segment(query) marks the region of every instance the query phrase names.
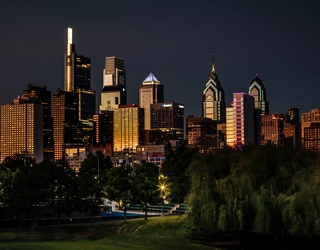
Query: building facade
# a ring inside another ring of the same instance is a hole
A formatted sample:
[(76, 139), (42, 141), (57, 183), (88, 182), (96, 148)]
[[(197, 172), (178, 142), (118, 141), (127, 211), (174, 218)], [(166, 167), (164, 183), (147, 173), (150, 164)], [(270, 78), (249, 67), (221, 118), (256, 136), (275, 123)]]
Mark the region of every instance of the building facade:
[(226, 110), (225, 97), (224, 90), (221, 85), (217, 74), (215, 70), (214, 63), (214, 55), (212, 55), (212, 68), (207, 81), (205, 87), (203, 91), (202, 106), (202, 117), (210, 118), (211, 119), (218, 122), (219, 123), (225, 123), (226, 119)]
[(121, 154), (128, 151), (132, 152), (136, 152), (136, 147), (143, 144), (144, 140), (144, 110), (137, 105), (133, 104), (131, 105), (121, 105), (114, 110), (113, 129), (114, 133), (113, 134), (113, 148), (114, 154)]
[(124, 67), (124, 62), (123, 58), (120, 58), (113, 56), (105, 58), (105, 68), (103, 71), (103, 89), (101, 93), (101, 99), (100, 112), (105, 111), (112, 111), (120, 105), (127, 105), (126, 78), (126, 73)]
[[(65, 143), (71, 143), (73, 139), (72, 135), (78, 135), (79, 128), (78, 111), (78, 96), (76, 92), (69, 92), (58, 89), (58, 92), (52, 96), (52, 109), (53, 127), (54, 149), (54, 159), (57, 160), (61, 159), (65, 157)], [(79, 138), (75, 138), (75, 140), (78, 144)], [(68, 128), (68, 133), (64, 130)]]
[(104, 111), (103, 113), (95, 114), (93, 119), (94, 119), (95, 130), (94, 143), (94, 147), (97, 148), (103, 149), (104, 152), (109, 155), (113, 155), (113, 126), (114, 112), (112, 111)]
[(166, 102), (162, 103), (155, 103), (150, 105), (151, 115), (151, 127), (149, 137), (147, 140), (148, 143), (157, 144), (166, 144), (170, 140), (178, 140), (184, 138), (184, 105), (179, 103), (171, 102)]
[(226, 135), (226, 141), (227, 145), (233, 147), (237, 149), (241, 149), (245, 145), (254, 144), (254, 137), (255, 139), (254, 130), (255, 132), (254, 125), (254, 97), (245, 93), (233, 93), (233, 100), (230, 107), (227, 107)]
[(305, 149), (309, 150), (313, 150), (317, 152), (320, 152), (320, 148), (318, 148), (317, 137), (318, 139), (317, 133), (318, 127), (320, 124), (320, 108), (316, 108), (318, 109), (313, 109), (308, 112), (302, 113), (301, 116), (301, 137), (302, 147)]
[(28, 89), (23, 90), (22, 99), (28, 100), (28, 102), (30, 102), (41, 103), (43, 108), (43, 154), (44, 152), (43, 158), (46, 159), (53, 160), (54, 158), (54, 153), (53, 130), (53, 121), (51, 113), (51, 91), (47, 90), (46, 86), (41, 87), (35, 86), (30, 83), (27, 85)]
[(14, 102), (14, 104), (2, 105), (0, 115), (1, 133), (0, 137), (1, 147), (1, 163), (7, 157), (16, 154), (22, 154), (34, 158), (38, 162), (43, 162), (43, 105), (39, 103), (25, 103), (23, 99), (17, 98)]
[(262, 139), (261, 144), (264, 145), (268, 145), (281, 146), (285, 145), (285, 133), (286, 115), (284, 114), (266, 114), (268, 115), (264, 115), (261, 117)]
[(189, 147), (198, 148), (201, 153), (211, 153), (214, 149), (219, 148), (219, 131), (217, 127), (217, 122), (209, 118), (204, 117), (200, 117), (188, 116), (186, 120), (186, 134)]

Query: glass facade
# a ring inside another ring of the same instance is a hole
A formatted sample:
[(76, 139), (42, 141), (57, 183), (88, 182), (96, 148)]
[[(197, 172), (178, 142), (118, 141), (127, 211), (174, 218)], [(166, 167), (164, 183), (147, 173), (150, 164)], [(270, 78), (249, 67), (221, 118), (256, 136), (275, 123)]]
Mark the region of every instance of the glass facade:
[(62, 159), (64, 156), (64, 150), (63, 146), (65, 142), (65, 137), (64, 124), (69, 124), (73, 122), (78, 125), (78, 97), (77, 93), (73, 92), (69, 92), (58, 90), (58, 93), (53, 95), (52, 102), (52, 107), (53, 127), (54, 149), (54, 160)]

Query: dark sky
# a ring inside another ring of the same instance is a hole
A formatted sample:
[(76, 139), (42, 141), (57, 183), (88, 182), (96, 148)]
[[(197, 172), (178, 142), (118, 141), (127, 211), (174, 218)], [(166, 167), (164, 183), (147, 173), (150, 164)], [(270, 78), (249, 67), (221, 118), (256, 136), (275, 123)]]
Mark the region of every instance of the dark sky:
[(76, 52), (91, 58), (92, 68), (92, 87), (97, 93), (97, 108), (100, 103), (100, 93), (102, 89), (102, 71), (104, 67), (104, 57), (113, 55), (124, 58), (127, 79), (128, 103), (138, 103), (138, 87), (151, 71), (165, 87), (165, 101), (174, 101), (185, 105), (185, 117), (189, 115), (201, 116), (202, 92), (211, 69), (211, 53), (215, 54), (215, 68), (225, 92), (228, 106), (234, 92), (247, 92), (250, 84), (257, 74), (265, 82), (271, 113), (286, 113), (289, 107), (299, 107), (304, 111), (320, 107), (319, 98), (320, 86), (319, 82), (320, 62), (320, 1), (227, 1), (204, 0), (170, 1), (125, 1), (93, 0), (89, 1), (57, 0), (0, 0), (0, 104), (10, 103), (27, 88), (28, 83), (38, 86), (46, 85), (54, 94), (58, 88), (63, 89), (64, 59), (68, 27), (72, 27)]

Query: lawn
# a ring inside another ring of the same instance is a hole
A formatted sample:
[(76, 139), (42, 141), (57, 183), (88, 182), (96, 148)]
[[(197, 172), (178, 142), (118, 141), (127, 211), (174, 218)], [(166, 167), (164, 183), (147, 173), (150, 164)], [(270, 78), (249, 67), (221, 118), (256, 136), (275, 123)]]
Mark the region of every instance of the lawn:
[(84, 249), (92, 250), (105, 249), (115, 250), (126, 249), (152, 250), (163, 249), (188, 250), (207, 249), (214, 250), (215, 248), (194, 243), (185, 238), (184, 216), (168, 216), (162, 217), (151, 218), (147, 220), (141, 219), (128, 220), (126, 224), (121, 221), (106, 222), (99, 224), (75, 225), (63, 226), (59, 228), (38, 227), (36, 232), (32, 232), (27, 228), (12, 230), (0, 230), (0, 249), (30, 249), (34, 250), (39, 249), (44, 249), (48, 250), (55, 249), (63, 250)]

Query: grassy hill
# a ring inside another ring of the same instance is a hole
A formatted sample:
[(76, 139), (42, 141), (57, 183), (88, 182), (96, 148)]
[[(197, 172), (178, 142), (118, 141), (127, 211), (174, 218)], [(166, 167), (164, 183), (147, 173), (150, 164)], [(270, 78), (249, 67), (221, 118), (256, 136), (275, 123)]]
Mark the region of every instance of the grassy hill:
[(38, 227), (35, 232), (31, 232), (29, 228), (25, 228), (12, 230), (0, 230), (0, 249), (34, 249), (57, 249), (62, 250), (66, 249), (70, 250), (75, 249), (108, 249), (112, 250), (127, 249), (151, 250), (162, 249), (181, 249), (186, 250), (191, 249), (195, 250), (200, 249), (217, 249), (212, 247), (197, 244), (186, 239), (186, 235), (184, 225), (184, 216), (171, 216), (167, 217), (161, 217), (151, 218), (147, 220), (139, 219), (128, 220), (126, 224), (121, 221), (114, 221), (101, 223), (63, 226), (58, 228), (52, 227)]

